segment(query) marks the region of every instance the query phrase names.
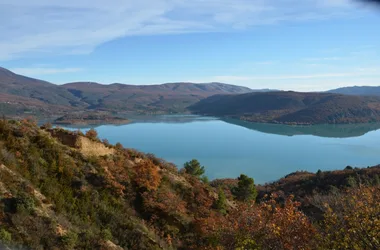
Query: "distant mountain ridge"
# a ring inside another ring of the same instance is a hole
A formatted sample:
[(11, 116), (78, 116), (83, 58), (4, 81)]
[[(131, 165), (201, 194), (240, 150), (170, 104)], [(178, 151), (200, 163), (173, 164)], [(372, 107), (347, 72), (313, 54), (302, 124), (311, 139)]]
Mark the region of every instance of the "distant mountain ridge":
[(327, 92), (333, 93), (351, 95), (370, 96), (380, 96), (380, 86), (354, 86), (350, 87), (344, 87), (331, 90), (330, 90)]
[(158, 112), (162, 111), (171, 112), (183, 112), (189, 106), (207, 97), (217, 94), (235, 94), (251, 92), (252, 90), (248, 88), (220, 83), (209, 83), (199, 84), (183, 82), (181, 83), (169, 83), (157, 85), (129, 85), (117, 83), (108, 85), (98, 84), (100, 83), (77, 82), (63, 85), (68, 91), (80, 99), (80, 100), (89, 104), (91, 109), (131, 110), (143, 112)]
[(72, 106), (79, 105), (80, 101), (73, 95), (61, 86), (57, 85), (44, 81), (20, 75), (14, 73), (4, 68), (0, 68), (0, 93), (8, 94), (16, 96), (20, 96), (39, 100), (48, 104)]
[(21, 115), (25, 113), (39, 115), (49, 115), (65, 113), (71, 110), (98, 110), (149, 113), (170, 113), (185, 112), (187, 107), (207, 97), (217, 94), (237, 94), (251, 92), (252, 90), (248, 88), (221, 83), (206, 83), (202, 84), (190, 83), (169, 83), (157, 85), (129, 85), (117, 83), (106, 85), (90, 82), (78, 82), (61, 85), (56, 85), (52, 83), (16, 74), (4, 68), (0, 68), (0, 112), (9, 115)]
[(223, 117), (230, 117), (253, 122), (263, 122), (293, 124), (311, 124), (334, 123), (362, 123), (380, 121), (380, 97), (371, 97), (353, 96), (329, 93), (304, 93), (288, 91), (289, 92), (277, 92), (251, 93), (236, 95), (218, 95), (207, 98), (188, 108), (193, 112), (199, 114)]
[(380, 95), (380, 87), (350, 87), (333, 90), (323, 93), (304, 93), (280, 91), (268, 89), (252, 89), (245, 87), (215, 82), (209, 83), (198, 83), (182, 82), (151, 85), (131, 85), (116, 83), (107, 85), (93, 82), (76, 82), (60, 85), (16, 74), (0, 66), (0, 115), (17, 116), (33, 115), (38, 116), (60, 116), (70, 113), (81, 111), (101, 111), (121, 113), (157, 114), (184, 113), (192, 112), (200, 114), (208, 114), (218, 116), (229, 116), (245, 120), (259, 122), (291, 123), (302, 124), (329, 123), (351, 123), (379, 121), (379, 98), (369, 96)]

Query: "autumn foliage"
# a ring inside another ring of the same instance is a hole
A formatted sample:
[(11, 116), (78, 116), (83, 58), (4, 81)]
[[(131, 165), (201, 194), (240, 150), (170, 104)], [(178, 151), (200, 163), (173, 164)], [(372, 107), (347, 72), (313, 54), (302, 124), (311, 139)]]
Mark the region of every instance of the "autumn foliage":
[(327, 249), (380, 249), (380, 186), (376, 186), (374, 187), (360, 187), (357, 189), (350, 189), (343, 194), (337, 195), (332, 199), (326, 200), (323, 204), (325, 212), (324, 219), (320, 224), (320, 229), (319, 242)]
[(160, 184), (161, 180), (161, 176), (158, 168), (152, 161), (147, 159), (148, 160), (142, 160), (134, 166), (135, 172), (135, 177), (134, 181), (135, 181), (137, 186), (146, 190), (151, 191), (157, 190)]
[(216, 214), (200, 222), (201, 231), (207, 236), (209, 244), (214, 248), (223, 249), (310, 249), (311, 242), (317, 232), (306, 216), (298, 210), (299, 203), (293, 201), (293, 197), (289, 197), (283, 206), (277, 203), (273, 197), (268, 200), (258, 205), (251, 203), (241, 203), (237, 208), (232, 210), (229, 214), (224, 217)]
[(93, 128), (92, 128), (88, 130), (85, 135), (89, 138), (94, 139), (94, 140), (98, 138), (98, 134), (96, 130)]
[[(304, 173), (292, 174), (277, 182), (261, 186), (255, 185), (253, 178), (243, 175), (235, 179), (219, 180), (207, 183), (199, 179), (205, 170), (198, 161), (190, 161), (187, 169), (180, 171), (173, 165), (150, 154), (145, 154), (132, 149), (124, 149), (121, 144), (106, 146), (112, 149), (109, 154), (98, 156), (86, 156), (76, 147), (54, 136), (58, 130), (62, 136), (72, 136), (76, 133), (54, 128), (39, 129), (34, 123), (27, 120), (19, 122), (2, 120), (0, 124), (0, 249), (2, 243), (13, 249), (110, 249), (104, 246), (119, 246), (125, 249), (285, 249), (379, 249), (380, 215), (380, 167), (360, 169), (355, 168), (332, 172)], [(89, 138), (95, 135), (87, 134)]]

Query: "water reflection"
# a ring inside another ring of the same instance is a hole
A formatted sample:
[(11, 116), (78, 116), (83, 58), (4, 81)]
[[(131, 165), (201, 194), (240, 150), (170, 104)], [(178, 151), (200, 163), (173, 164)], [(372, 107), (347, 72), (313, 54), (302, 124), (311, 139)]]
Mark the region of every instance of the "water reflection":
[(276, 124), (258, 123), (254, 123), (232, 119), (221, 119), (225, 122), (261, 132), (270, 134), (274, 134), (287, 136), (306, 135), (312, 135), (321, 137), (338, 138), (360, 137), (371, 131), (374, 131), (380, 129), (380, 123), (351, 124), (327, 124), (306, 126), (298, 125), (288, 125)]

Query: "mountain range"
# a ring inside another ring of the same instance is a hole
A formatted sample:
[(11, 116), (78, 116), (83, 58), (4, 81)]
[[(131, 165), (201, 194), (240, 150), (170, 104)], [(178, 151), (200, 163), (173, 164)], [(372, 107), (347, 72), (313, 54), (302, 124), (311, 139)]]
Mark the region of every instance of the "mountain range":
[(86, 109), (97, 110), (144, 112), (152, 113), (159, 112), (169, 113), (174, 112), (184, 112), (186, 107), (197, 102), (202, 99), (217, 94), (235, 94), (251, 92), (249, 88), (220, 83), (199, 84), (182, 82), (180, 83), (169, 83), (158, 85), (128, 85), (118, 83), (107, 85), (91, 82), (78, 82), (59, 85), (36, 79), (16, 74), (4, 68), (0, 68), (0, 112), (11, 115), (27, 113), (50, 115), (59, 113)]
[(266, 89), (255, 90), (245, 87), (216, 82), (208, 83), (194, 83), (186, 82), (168, 83), (156, 85), (131, 85), (115, 83), (109, 85), (92, 82), (76, 82), (60, 85), (16, 74), (0, 66), (0, 114), (11, 116), (20, 116), (31, 115), (44, 117), (49, 116), (61, 116), (66, 114), (87, 111), (105, 111), (115, 113), (131, 113), (154, 114), (183, 113), (190, 112), (217, 116), (238, 118), (244, 120), (256, 122), (290, 123), (303, 124), (328, 123), (352, 123), (380, 121), (380, 96), (380, 87), (348, 87), (322, 92), (304, 93)]

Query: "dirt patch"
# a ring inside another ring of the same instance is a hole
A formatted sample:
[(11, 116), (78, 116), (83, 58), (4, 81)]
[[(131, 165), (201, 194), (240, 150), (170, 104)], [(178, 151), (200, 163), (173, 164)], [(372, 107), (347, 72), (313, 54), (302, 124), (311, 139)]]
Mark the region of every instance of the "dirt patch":
[(72, 148), (78, 149), (83, 155), (88, 156), (102, 156), (107, 155), (114, 154), (115, 150), (111, 148), (106, 147), (103, 143), (95, 141), (83, 136), (76, 134), (78, 133), (59, 130), (54, 130), (54, 129), (49, 131), (52, 136), (57, 139), (63, 144)]
[(77, 136), (76, 146), (84, 156), (102, 156), (114, 154), (115, 150), (113, 148), (109, 148), (107, 147), (102, 143), (94, 141), (82, 136)]

